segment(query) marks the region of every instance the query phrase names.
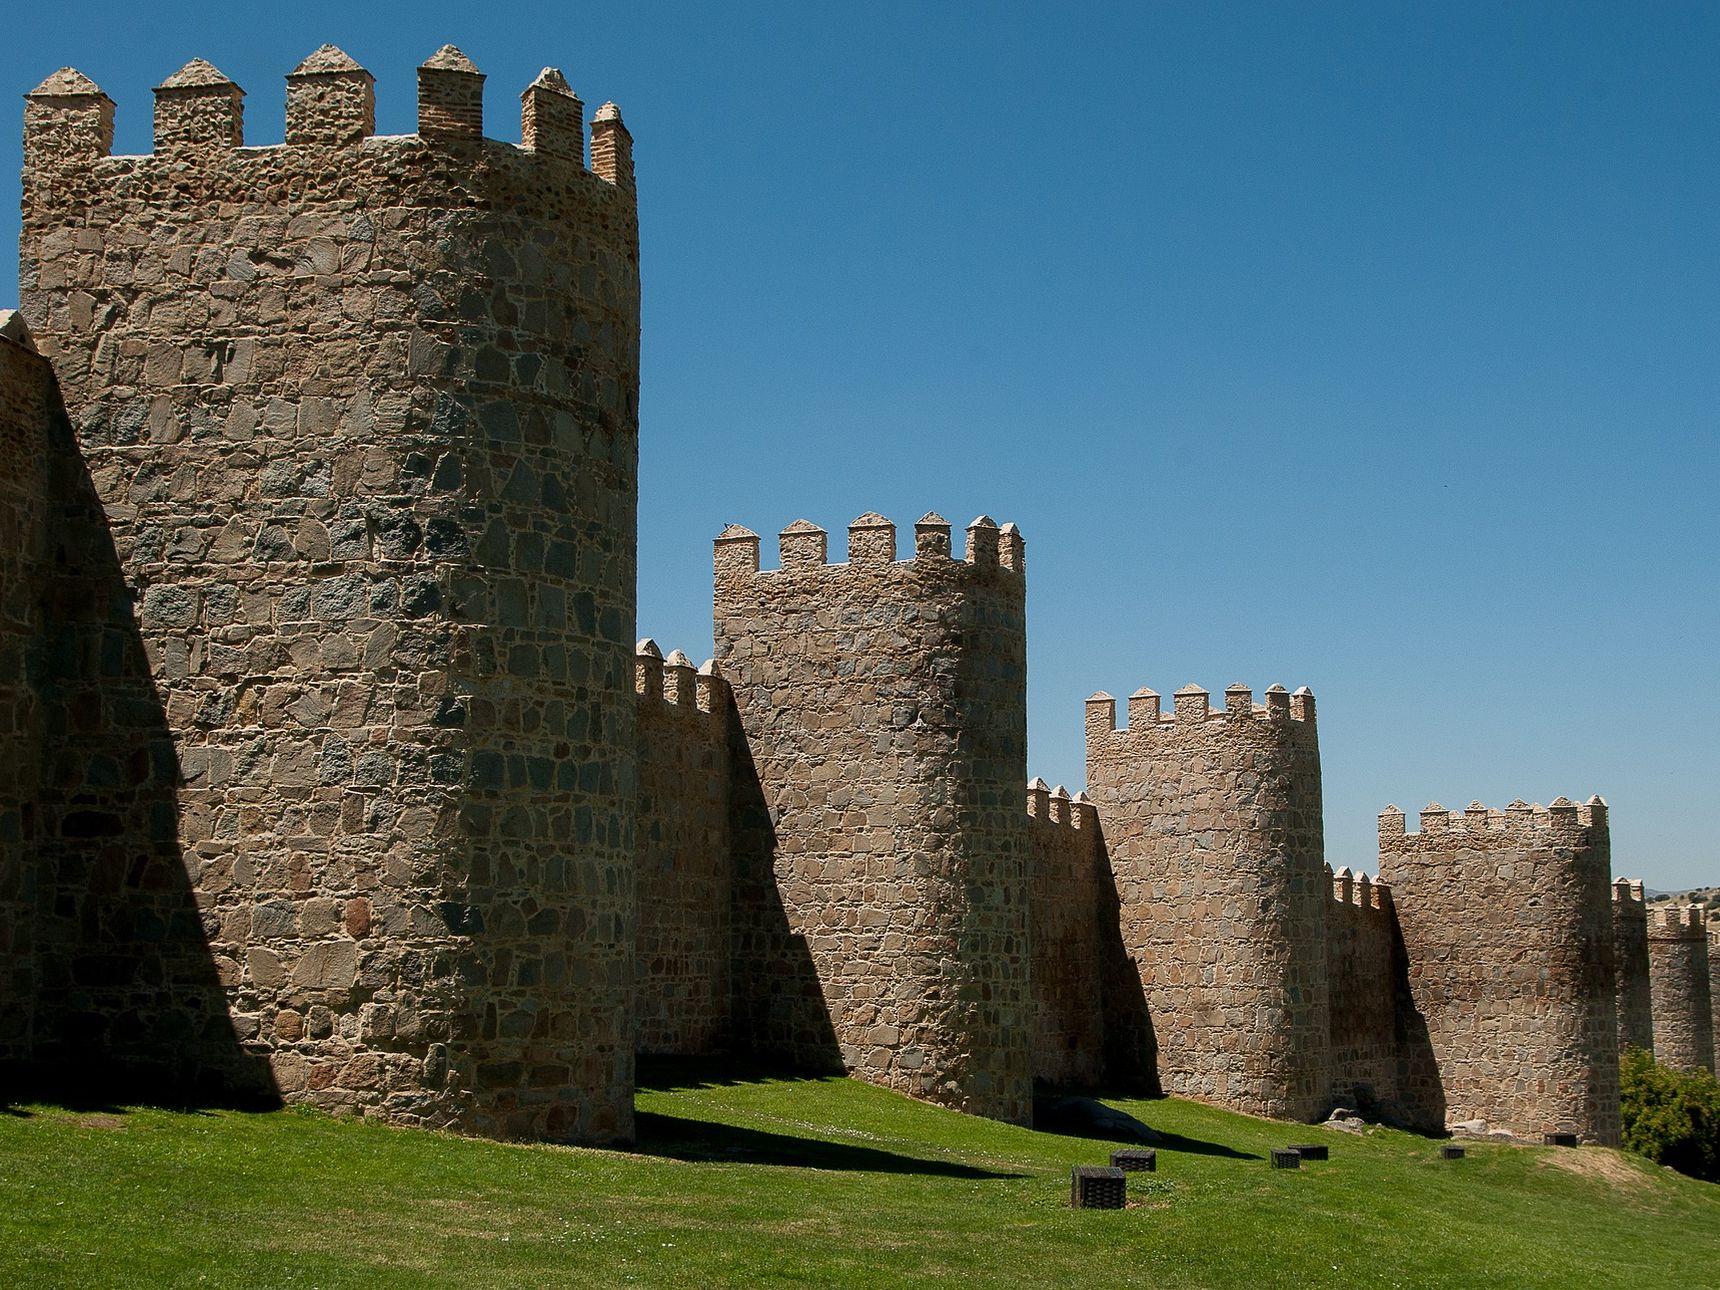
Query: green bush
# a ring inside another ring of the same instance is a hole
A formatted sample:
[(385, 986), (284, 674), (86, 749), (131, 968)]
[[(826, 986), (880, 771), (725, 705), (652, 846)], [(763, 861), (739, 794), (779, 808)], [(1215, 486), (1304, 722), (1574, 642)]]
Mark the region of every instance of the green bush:
[(1709, 1071), (1683, 1072), (1657, 1063), (1649, 1052), (1630, 1047), (1621, 1058), (1622, 1143), (1625, 1148), (1691, 1176), (1710, 1181), (1720, 1181), (1720, 1085)]

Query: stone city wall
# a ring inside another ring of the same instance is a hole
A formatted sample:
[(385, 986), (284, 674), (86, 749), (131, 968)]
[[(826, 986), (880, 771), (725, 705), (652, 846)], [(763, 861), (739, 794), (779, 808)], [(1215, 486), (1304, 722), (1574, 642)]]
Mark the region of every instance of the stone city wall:
[(1616, 985), (1615, 993), (1620, 1052), (1631, 1046), (1651, 1051), (1654, 1047), (1654, 1025), (1648, 943), (1648, 916), (1642, 881), (1620, 878), (1612, 883), (1612, 920)]
[(1701, 906), (1659, 905), (1649, 913), (1647, 934), (1652, 998), (1655, 1057), (1661, 1064), (1681, 1070), (1714, 1069), (1715, 1049), (1712, 994), (1709, 972), (1708, 943)]
[(1332, 1098), (1370, 1115), (1398, 1117), (1398, 1057), (1396, 1041), (1396, 930), (1392, 893), (1386, 885), (1343, 867), (1332, 878), (1332, 900), (1327, 919), (1327, 970), (1331, 1043)]
[(48, 574), (51, 462), (70, 451), (70, 435), (50, 365), (34, 352), (18, 314), (0, 313), (0, 550), (6, 554), (0, 561), (0, 1070), (19, 1067), (31, 1056), (37, 981), (34, 939), (38, 874), (34, 863), (44, 749), (49, 724), (42, 697), (39, 650), (44, 636), (42, 592)]
[[(175, 869), (196, 888), (190, 935), (219, 984), (243, 1053), (267, 1058), (267, 1079), (290, 1099), (499, 1136), (612, 1139), (631, 1133), (635, 702), (631, 687), (636, 495), (638, 256), (630, 142), (612, 105), (592, 121), (594, 172), (584, 167), (582, 112), (559, 73), (547, 71), (523, 95), (524, 147), (481, 137), (481, 75), (451, 48), (419, 69), (420, 134), (375, 138), (372, 77), (338, 50), (324, 46), (288, 77), (285, 144), (243, 147), (242, 92), (214, 68), (195, 60), (157, 90), (155, 154), (110, 156), (114, 104), (84, 76), (62, 70), (27, 97), (21, 281), (23, 308), (60, 377), (111, 536), (117, 573), (136, 604), (140, 668), (130, 710), (105, 714), (133, 732), (132, 805), (87, 823), (150, 857), (150, 883)], [(141, 1033), (107, 1026), (104, 1051), (146, 1064), (164, 1058), (237, 1083), (250, 1077), (207, 1038), (203, 1004)], [(95, 759), (71, 797), (111, 798)], [(111, 955), (100, 971), (137, 979), (136, 964)]]
[(1720, 1062), (1720, 921), (1710, 919), (1706, 927), (1708, 942), (1707, 956), (1708, 960), (1711, 1008), (1711, 1024), (1716, 1050), (1716, 1059)]
[(1015, 530), (982, 517), (968, 528), (966, 560), (952, 558), (949, 523), (929, 514), (916, 525), (913, 559), (897, 561), (895, 526), (870, 513), (850, 525), (847, 565), (827, 564), (826, 532), (802, 520), (782, 531), (780, 569), (760, 571), (758, 535), (735, 525), (716, 540), (715, 640), (718, 663), (730, 684), (750, 755), (736, 770), (738, 1003), (743, 1030), (761, 1050), (798, 1064), (845, 1069), (867, 1080), (966, 1111), (1025, 1124), (1030, 1118), (1033, 1009), (1028, 924), (1028, 823), (1020, 801), (1025, 774), (1024, 546)]
[(1380, 816), (1380, 879), (1390, 883), (1407, 963), (1408, 996), (1399, 1005), (1405, 1085), (1399, 1091), (1412, 1120), (1432, 1129), (1475, 1119), (1532, 1139), (1549, 1130), (1574, 1131), (1587, 1141), (1616, 1146), (1619, 1135), (1618, 1051), (1610, 889), (1610, 848), (1605, 805), (1596, 797), (1583, 807), (1560, 797), (1545, 809), (1514, 801), (1505, 811), (1491, 811), (1477, 803), (1458, 813), (1432, 804), (1421, 813), (1419, 833), (1407, 833), (1403, 814), (1393, 806)]
[(1243, 685), (1227, 689), (1222, 710), (1210, 711), (1208, 692), (1192, 686), (1177, 692), (1173, 714), (1161, 713), (1158, 695), (1144, 689), (1129, 698), (1127, 728), (1116, 729), (1116, 702), (1103, 692), (1088, 700), (1086, 711), (1088, 793), (1097, 807), (1111, 852), (1124, 943), (1136, 966), (1155, 1035), (1163, 1090), (1261, 1115), (1308, 1121), (1328, 1110), (1330, 1080), (1326, 924), (1330, 893), (1323, 852), (1320, 774), (1313, 695), (1273, 686), (1259, 706)]
[(1052, 791), (1037, 777), (1027, 789), (1030, 914), (1034, 1011), (1033, 1078), (1053, 1085), (1096, 1086), (1105, 1079), (1104, 966), (1107, 948), (1103, 925), (1109, 871), (1095, 810), (1082, 793), (1072, 798), (1061, 785)]
[(678, 649), (665, 660), (655, 643), (647, 639), (638, 643), (635, 678), (639, 751), (637, 1000), (638, 1052), (658, 1054), (714, 1053), (729, 1046), (732, 867), (729, 828), (730, 774), (730, 706), (727, 688), (712, 662), (697, 670)]

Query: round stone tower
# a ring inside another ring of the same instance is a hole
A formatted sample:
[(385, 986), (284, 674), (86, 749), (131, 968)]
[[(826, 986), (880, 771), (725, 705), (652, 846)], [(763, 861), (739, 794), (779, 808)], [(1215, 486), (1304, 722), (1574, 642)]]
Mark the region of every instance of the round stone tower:
[(1389, 807), (1379, 818), (1380, 877), (1391, 881), (1409, 975), (1399, 1014), (1404, 1080), (1400, 1093), (1412, 1118), (1430, 1130), (1476, 1119), (1535, 1141), (1546, 1131), (1575, 1131), (1586, 1141), (1616, 1146), (1620, 1132), (1617, 997), (1607, 808), (1598, 795), (1582, 806), (1561, 797), (1545, 808), (1515, 801), (1499, 812), (1474, 801), (1463, 811), (1448, 811), (1434, 802), (1420, 813), (1420, 832), (1408, 832), (1402, 811)]
[(1276, 1118), (1310, 1120), (1326, 1113), (1330, 1084), (1326, 917), (1330, 889), (1324, 864), (1320, 770), (1313, 695), (1273, 686), (1259, 706), (1246, 686), (1227, 688), (1222, 710), (1211, 711), (1208, 692), (1190, 685), (1176, 693), (1173, 713), (1163, 714), (1158, 694), (1142, 689), (1128, 700), (1126, 728), (1116, 729), (1116, 701), (1103, 692), (1088, 699), (1086, 713), (1088, 795), (1097, 808), (1115, 873), (1124, 947), (1136, 965), (1155, 1037), (1158, 1074), (1164, 1091)]
[(1702, 906), (1669, 904), (1650, 910), (1647, 934), (1652, 1000), (1655, 1057), (1663, 1064), (1681, 1070), (1715, 1070), (1715, 1042), (1707, 938)]
[[(135, 614), (108, 625), (140, 639), (160, 726), (98, 694), (88, 728), (162, 751), (126, 764), (163, 785), (150, 829), (189, 875), (233, 1029), (287, 1098), (491, 1135), (607, 1140), (631, 1135), (634, 749), (631, 642), (634, 622), (639, 288), (631, 141), (613, 104), (595, 113), (588, 170), (582, 107), (558, 71), (547, 70), (524, 92), (521, 145), (482, 137), (482, 75), (450, 46), (419, 68), (419, 133), (376, 138), (371, 75), (327, 45), (288, 76), (285, 143), (244, 146), (241, 89), (199, 60), (157, 88), (153, 155), (111, 156), (113, 105), (91, 81), (66, 69), (27, 96), (21, 306), (58, 373)], [(63, 1001), (89, 1020), (60, 1038), (67, 1057), (129, 1043), (107, 1012), (134, 1007), (182, 1038), (175, 1061), (198, 1064), (200, 1026), (162, 986), (138, 978), (107, 994)], [(46, 938), (77, 939), (101, 916), (90, 884), (66, 892)], [(106, 783), (61, 783), (65, 800), (103, 800)]]
[(760, 572), (758, 535), (733, 526), (716, 543), (715, 637), (718, 660), (732, 690), (745, 740), (735, 786), (737, 1026), (741, 1042), (804, 1065), (835, 1069), (964, 1111), (1021, 1123), (1030, 1120), (1032, 1007), (1027, 919), (1027, 825), (1019, 787), (1025, 777), (1024, 547), (1015, 529), (981, 517), (968, 528), (966, 560), (952, 558), (949, 523), (929, 514), (916, 525), (914, 558), (897, 562), (895, 527), (870, 513), (850, 526), (847, 565), (827, 564), (826, 532), (802, 520), (782, 531), (780, 568)]

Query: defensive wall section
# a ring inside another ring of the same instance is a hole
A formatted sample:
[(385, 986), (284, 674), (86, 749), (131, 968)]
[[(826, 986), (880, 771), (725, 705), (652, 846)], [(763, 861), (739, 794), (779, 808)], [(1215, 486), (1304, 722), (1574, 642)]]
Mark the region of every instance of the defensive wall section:
[(1172, 713), (1161, 712), (1158, 694), (1142, 689), (1129, 698), (1126, 728), (1116, 728), (1116, 701), (1101, 691), (1086, 702), (1087, 791), (1098, 811), (1110, 850), (1124, 943), (1134, 960), (1156, 1040), (1159, 1079), (1164, 1091), (1274, 1117), (1307, 1120), (1325, 1115), (1330, 1093), (1327, 926), (1330, 887), (1324, 863), (1320, 776), (1313, 695), (1272, 687), (1257, 706), (1247, 686), (1226, 689), (1223, 708), (1211, 710), (1208, 692), (1190, 685), (1177, 693)]
[(1658, 1062), (1680, 1070), (1715, 1069), (1715, 1038), (1707, 936), (1702, 908), (1694, 905), (1661, 905), (1649, 912), (1647, 934), (1653, 1013), (1654, 1050)]
[(1115, 901), (1097, 813), (1083, 793), (1072, 797), (1061, 784), (1053, 790), (1037, 777), (1027, 787), (1029, 897), (1034, 1023), (1032, 1050), (1034, 1079), (1054, 1085), (1096, 1086), (1106, 1079), (1105, 964), (1113, 958), (1106, 924), (1115, 929)]
[(717, 662), (730, 686), (751, 763), (736, 773), (737, 1001), (744, 1031), (761, 1050), (805, 1064), (845, 1069), (863, 1079), (963, 1110), (1024, 1124), (1031, 1118), (1032, 995), (1028, 916), (1028, 824), (1021, 797), (1025, 774), (1025, 552), (1019, 533), (981, 516), (968, 527), (965, 560), (952, 555), (950, 524), (933, 514), (915, 524), (913, 558), (898, 561), (894, 524), (868, 513), (849, 526), (847, 564), (828, 563), (826, 531), (800, 520), (779, 535), (780, 568), (760, 570), (758, 535), (734, 525), (716, 541), (714, 630)]
[(65, 762), (63, 843), (101, 871), (57, 901), (67, 935), (85, 935), (82, 977), (111, 978), (69, 1000), (63, 1057), (79, 1060), (78, 1037), (131, 1065), (245, 1085), (255, 1080), (205, 1006), (150, 992), (151, 919), (104, 926), (105, 911), (175, 881), (222, 989), (242, 1048), (280, 1092), (327, 1107), (500, 1136), (612, 1139), (631, 1133), (635, 895), (633, 650), (638, 364), (638, 244), (630, 140), (612, 104), (594, 116), (587, 169), (582, 108), (558, 72), (547, 71), (524, 92), (520, 146), (482, 137), (482, 75), (449, 46), (419, 68), (419, 133), (375, 137), (372, 76), (326, 45), (288, 76), (285, 143), (245, 146), (241, 89), (198, 59), (157, 88), (153, 155), (111, 156), (114, 103), (83, 75), (62, 69), (27, 96), (21, 280), (23, 308), (58, 376), (104, 518), (113, 582), (136, 599), (101, 604), (141, 661), (87, 718), (118, 756)]
[(484, 138), (482, 74), (450, 46), (418, 68), (418, 132), (378, 138), (370, 73), (327, 45), (287, 76), (285, 142), (247, 146), (240, 87), (199, 59), (156, 88), (154, 152), (113, 156), (114, 103), (86, 76), (62, 68), (27, 96), (20, 312), (0, 319), (0, 1078), (273, 1099), (492, 1136), (615, 1141), (631, 1136), (634, 1053), (741, 1053), (855, 1076), (964, 1111), (1029, 1123), (1033, 1085), (1141, 1085), (1262, 1115), (1313, 1120), (1338, 1101), (1435, 1129), (1469, 1118), (1530, 1136), (1555, 1127), (1617, 1141), (1619, 1045), (1642, 1042), (1679, 1065), (1713, 1065), (1715, 927), (1645, 911), (1640, 884), (1611, 884), (1605, 804), (1425, 812), (1415, 835), (1394, 808), (1381, 816), (1380, 878), (1325, 868), (1315, 698), (1305, 690), (1179, 690), (1168, 714), (1153, 691), (1088, 700), (1086, 793), (1025, 781), (1025, 546), (1014, 526), (975, 519), (958, 555), (947, 520), (926, 514), (901, 559), (894, 524), (868, 512), (848, 527), (846, 564), (830, 563), (826, 531), (801, 520), (779, 534), (779, 568), (761, 569), (759, 536), (732, 525), (714, 543), (714, 659), (700, 667), (635, 635), (640, 253), (631, 139), (612, 103), (593, 115), (550, 68), (523, 91), (520, 144)]
[(1615, 993), (1620, 1053), (1630, 1046), (1652, 1051), (1654, 1046), (1654, 1022), (1651, 991), (1648, 940), (1648, 914), (1641, 880), (1618, 878), (1612, 884), (1612, 919), (1616, 984)]
[(1581, 806), (1561, 797), (1544, 809), (1515, 800), (1502, 812), (1474, 803), (1459, 813), (1432, 804), (1420, 814), (1420, 832), (1407, 832), (1404, 814), (1392, 806), (1379, 816), (1380, 879), (1389, 882), (1408, 969), (1400, 1020), (1404, 1075), (1400, 1095), (1411, 1121), (1431, 1129), (1476, 1120), (1531, 1138), (1549, 1130), (1577, 1132), (1585, 1141), (1616, 1146), (1620, 1133), (1618, 1048), (1607, 810), (1598, 797)]
[(730, 1047), (733, 870), (729, 830), (731, 709), (727, 687), (711, 660), (697, 670), (679, 649), (664, 658), (654, 640), (638, 642), (635, 670), (638, 752), (638, 812), (637, 1051), (652, 1054), (698, 1054), (718, 1052)]
[(1717, 1050), (1717, 1062), (1720, 1062), (1720, 922), (1710, 920), (1707, 925), (1708, 948), (1707, 952), (1709, 971), (1711, 1015), (1711, 1028)]
[(1397, 951), (1395, 912), (1390, 887), (1342, 867), (1331, 879), (1331, 899), (1327, 919), (1327, 974), (1330, 1027), (1330, 1093), (1332, 1100), (1380, 1118), (1399, 1119), (1395, 983), (1402, 970)]

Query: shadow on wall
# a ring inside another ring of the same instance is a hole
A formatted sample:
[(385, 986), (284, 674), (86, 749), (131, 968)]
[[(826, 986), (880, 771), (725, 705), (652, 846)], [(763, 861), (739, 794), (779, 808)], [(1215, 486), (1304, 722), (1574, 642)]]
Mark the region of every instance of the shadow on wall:
[[(1107, 1087), (1141, 1096), (1161, 1097), (1163, 1092), (1157, 1068), (1156, 1036), (1138, 968), (1123, 940), (1120, 907), (1114, 876), (1106, 859), (1101, 877), (1096, 915), (1099, 937), (1106, 1080)], [(1101, 824), (1098, 839), (1099, 854), (1104, 857), (1111, 855)]]
[[(31, 1029), (21, 1062), (5, 1078), (13, 1100), (38, 1095), (96, 1103), (268, 1106), (281, 1102), (264, 1056), (246, 1050), (237, 1033), (188, 875), (180, 841), (179, 763), (106, 519), (58, 396), (52, 397), (46, 464), (48, 541), (33, 574), (37, 632), (26, 651), (26, 680), (40, 704), (41, 735), (35, 792), (20, 813), (20, 837), (5, 850), (34, 933), (27, 975), (33, 986)], [(181, 638), (168, 649), (192, 647)]]
[(731, 977), (733, 992), (731, 1051), (769, 1058), (807, 1072), (841, 1073), (846, 1069), (806, 937), (792, 931), (773, 870), (779, 841), (738, 714), (730, 697), (731, 835), (734, 856)]
[(1392, 974), (1395, 1003), (1395, 1040), (1398, 1058), (1398, 1104), (1391, 1109), (1406, 1127), (1419, 1132), (1439, 1134), (1445, 1131), (1447, 1103), (1439, 1068), (1425, 1018), (1417, 1008), (1409, 985), (1408, 956), (1395, 917), (1392, 921)]

